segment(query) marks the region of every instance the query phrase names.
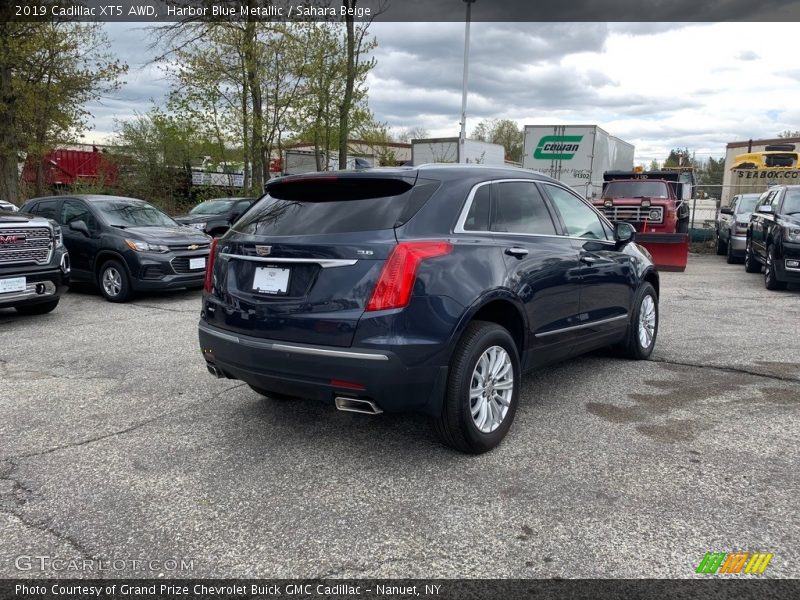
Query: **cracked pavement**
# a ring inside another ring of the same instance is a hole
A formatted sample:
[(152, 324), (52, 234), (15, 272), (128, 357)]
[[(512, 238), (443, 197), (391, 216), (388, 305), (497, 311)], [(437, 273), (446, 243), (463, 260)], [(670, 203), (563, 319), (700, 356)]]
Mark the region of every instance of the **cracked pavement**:
[[(602, 352), (566, 362), (525, 377), (520, 408), (510, 435), (497, 450), (478, 457), (463, 456), (438, 445), (426, 419), (411, 415), (356, 416), (313, 402), (263, 399), (242, 383), (209, 377), (197, 346), (198, 291), (146, 296), (124, 305), (109, 304), (86, 288), (70, 292), (49, 316), (25, 317), (0, 309), (0, 577), (86, 576), (117, 577), (691, 577), (706, 551), (770, 551), (775, 555), (764, 577), (800, 577), (800, 522), (797, 517), (800, 390), (800, 290), (766, 292), (761, 278), (716, 256), (692, 256), (687, 273), (662, 273), (661, 326), (653, 361), (629, 363)], [(64, 559), (157, 560), (161, 567), (91, 572), (15, 567), (18, 556), (45, 556)], [(192, 570), (169, 570), (162, 564), (167, 559), (192, 559)]]

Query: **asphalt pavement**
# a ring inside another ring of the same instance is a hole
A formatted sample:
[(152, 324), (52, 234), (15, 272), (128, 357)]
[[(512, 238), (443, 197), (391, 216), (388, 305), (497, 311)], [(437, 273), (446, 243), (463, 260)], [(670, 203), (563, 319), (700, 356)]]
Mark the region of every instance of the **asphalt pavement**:
[(775, 554), (763, 577), (800, 577), (800, 549), (798, 432), (800, 428), (800, 289), (769, 293), (761, 278), (715, 256), (692, 256), (686, 273), (662, 273), (660, 332), (652, 361), (630, 362), (602, 352), (566, 362), (526, 377), (514, 428), (500, 447), (482, 456), (465, 456), (439, 445), (426, 418), (406, 415), (367, 416), (340, 412), (319, 402), (264, 399), (239, 382), (213, 379), (206, 371), (197, 341), (200, 292), (147, 295), (122, 305), (108, 303), (91, 290), (70, 291), (52, 314), (25, 318), (8, 309), (0, 315), (0, 577), (407, 577), (411, 578), (692, 577), (705, 552), (761, 551)]

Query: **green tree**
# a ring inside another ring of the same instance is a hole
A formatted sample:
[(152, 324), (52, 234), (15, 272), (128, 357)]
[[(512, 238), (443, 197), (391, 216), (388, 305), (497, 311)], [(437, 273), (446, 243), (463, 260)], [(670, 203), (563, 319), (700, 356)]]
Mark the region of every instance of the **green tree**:
[(664, 167), (690, 167), (694, 156), (689, 152), (688, 148), (681, 149), (677, 147), (676, 149), (672, 149), (663, 164)]
[(498, 144), (502, 145), (505, 150), (505, 159), (510, 161), (521, 162), (523, 157), (524, 135), (522, 130), (515, 121), (507, 119), (482, 120), (474, 129), (471, 137), (476, 140)]
[(17, 165), (20, 154), (26, 153), (37, 167), (35, 194), (44, 194), (44, 175), (41, 158), (46, 151), (56, 145), (79, 137), (88, 126), (89, 113), (85, 107), (88, 102), (97, 99), (121, 85), (120, 79), (128, 67), (112, 57), (108, 50), (109, 43), (99, 23), (46, 22), (24, 23), (13, 21), (8, 12), (10, 5), (5, 5), (0, 10), (0, 195), (14, 202), (19, 200)]
[(122, 171), (118, 185), (124, 194), (144, 198), (158, 205), (168, 212), (174, 213), (180, 209), (181, 205), (189, 202), (189, 191), (193, 163), (200, 162), (214, 146), (214, 142), (202, 139), (195, 121), (179, 119), (156, 108), (145, 114), (136, 114), (135, 119), (116, 123), (117, 134), (114, 141), (119, 148)]

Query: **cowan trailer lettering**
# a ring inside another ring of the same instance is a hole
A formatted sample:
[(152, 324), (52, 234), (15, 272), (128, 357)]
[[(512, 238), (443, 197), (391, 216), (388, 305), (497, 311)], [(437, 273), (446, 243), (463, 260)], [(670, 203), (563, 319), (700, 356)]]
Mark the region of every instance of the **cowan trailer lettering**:
[(553, 135), (551, 136), (543, 136), (539, 141), (533, 154), (534, 158), (540, 159), (563, 160), (568, 160), (572, 159), (579, 148), (583, 136), (566, 136)]

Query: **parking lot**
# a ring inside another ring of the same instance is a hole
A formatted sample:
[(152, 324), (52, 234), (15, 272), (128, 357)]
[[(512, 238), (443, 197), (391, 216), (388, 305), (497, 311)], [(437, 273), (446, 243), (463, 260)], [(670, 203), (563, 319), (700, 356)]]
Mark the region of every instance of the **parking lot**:
[[(601, 353), (573, 360), (528, 376), (512, 432), (499, 448), (482, 456), (463, 456), (440, 445), (424, 417), (398, 415), (369, 416), (344, 413), (316, 402), (267, 400), (237, 381), (217, 380), (207, 374), (197, 341), (200, 292), (143, 296), (128, 304), (111, 304), (89, 290), (70, 291), (53, 313), (33, 318), (0, 309), (0, 528), (2, 577), (77, 576), (92, 574), (27, 566), (20, 556), (157, 561), (154, 568), (127, 566), (104, 576), (231, 577), (571, 577), (691, 577), (706, 551), (761, 551), (775, 553), (764, 577), (800, 577), (798, 433), (800, 429), (800, 289), (768, 293), (760, 275), (747, 275), (741, 265), (727, 265), (722, 257), (692, 255), (686, 273), (663, 273), (659, 338), (651, 362), (628, 362)], [(189, 560), (187, 569), (171, 568), (182, 559)]]

